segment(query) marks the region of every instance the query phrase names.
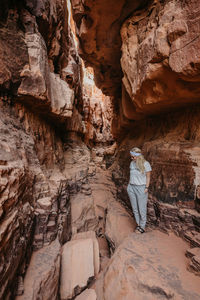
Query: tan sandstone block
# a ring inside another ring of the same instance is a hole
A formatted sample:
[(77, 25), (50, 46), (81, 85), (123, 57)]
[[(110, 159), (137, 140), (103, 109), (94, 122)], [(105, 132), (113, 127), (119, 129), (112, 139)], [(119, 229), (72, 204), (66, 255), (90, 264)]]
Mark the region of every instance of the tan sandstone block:
[(89, 231), (85, 232), (82, 232), (75, 234), (72, 236), (72, 240), (85, 239), (91, 238), (93, 241), (93, 245), (94, 263), (94, 269), (95, 277), (99, 272), (100, 267), (99, 252), (99, 246), (98, 242), (96, 238), (96, 235), (94, 231)]
[(93, 243), (93, 239), (80, 239), (78, 240), (74, 240), (66, 243), (63, 247), (62, 253), (61, 268), (61, 279), (60, 290), (61, 300), (66, 300), (72, 298), (75, 294), (75, 290), (74, 292), (75, 287), (83, 288), (87, 285), (88, 279), (94, 276), (94, 266)]

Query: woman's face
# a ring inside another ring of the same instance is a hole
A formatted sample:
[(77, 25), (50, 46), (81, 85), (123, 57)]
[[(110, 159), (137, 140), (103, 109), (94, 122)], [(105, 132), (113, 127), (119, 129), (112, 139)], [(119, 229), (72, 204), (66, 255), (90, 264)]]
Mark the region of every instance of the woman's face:
[(137, 157), (133, 155), (131, 155), (131, 160), (137, 161), (136, 160)]

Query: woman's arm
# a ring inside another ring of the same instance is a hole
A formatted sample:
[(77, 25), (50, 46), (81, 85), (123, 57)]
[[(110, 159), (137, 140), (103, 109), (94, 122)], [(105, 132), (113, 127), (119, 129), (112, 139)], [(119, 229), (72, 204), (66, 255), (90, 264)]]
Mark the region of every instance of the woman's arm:
[(145, 192), (149, 191), (148, 190), (148, 189), (150, 182), (151, 171), (147, 172), (146, 173), (146, 185)]

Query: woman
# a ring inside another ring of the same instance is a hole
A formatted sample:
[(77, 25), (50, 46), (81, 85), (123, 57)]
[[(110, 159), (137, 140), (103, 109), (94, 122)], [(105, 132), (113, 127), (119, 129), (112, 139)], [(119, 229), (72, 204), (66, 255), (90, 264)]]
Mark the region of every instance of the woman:
[(133, 211), (137, 225), (136, 232), (141, 233), (145, 233), (146, 218), (147, 210), (147, 206), (148, 190), (150, 182), (150, 176), (152, 169), (148, 161), (145, 160), (139, 148), (134, 147), (130, 152), (131, 157), (132, 161), (130, 164), (130, 178), (127, 190), (130, 200)]

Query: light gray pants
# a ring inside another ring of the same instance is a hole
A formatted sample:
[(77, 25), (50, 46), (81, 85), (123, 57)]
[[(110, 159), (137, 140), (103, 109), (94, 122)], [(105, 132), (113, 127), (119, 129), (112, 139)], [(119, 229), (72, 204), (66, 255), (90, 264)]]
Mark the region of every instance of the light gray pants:
[(134, 185), (129, 183), (127, 189), (133, 211), (137, 225), (144, 229), (146, 224), (147, 205), (148, 193), (146, 193), (144, 192), (145, 188), (145, 185)]

